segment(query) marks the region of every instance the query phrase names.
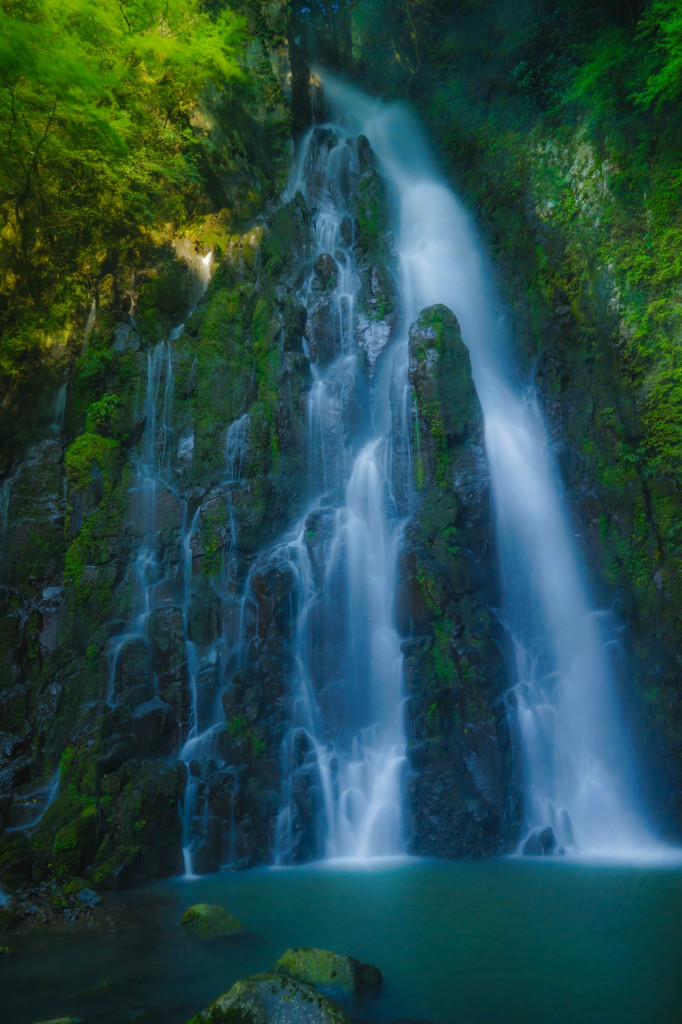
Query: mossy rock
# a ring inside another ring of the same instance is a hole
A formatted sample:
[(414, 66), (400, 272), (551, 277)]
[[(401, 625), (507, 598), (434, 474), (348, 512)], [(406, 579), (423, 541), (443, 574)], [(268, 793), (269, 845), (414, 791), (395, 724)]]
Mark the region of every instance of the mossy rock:
[(64, 894), (67, 896), (76, 896), (81, 892), (91, 888), (91, 884), (83, 878), (74, 878), (64, 886)]
[(351, 956), (315, 948), (288, 949), (273, 966), (272, 971), (285, 974), (321, 989), (340, 992), (348, 995), (355, 994), (378, 988), (382, 983), (382, 975), (380, 970), (372, 965), (363, 963)]
[(119, 888), (131, 883), (137, 873), (142, 851), (140, 847), (121, 847), (113, 853), (109, 853), (112, 848), (108, 835), (102, 843), (97, 853), (95, 861), (95, 869), (93, 873), (93, 882), (98, 888), (107, 889)]
[(46, 1021), (36, 1022), (36, 1024), (85, 1024), (81, 1018), (70, 1017), (66, 1017), (54, 1018)]
[(53, 864), (58, 878), (63, 879), (79, 876), (85, 867), (93, 862), (98, 846), (98, 824), (96, 807), (88, 807), (73, 821), (62, 827), (56, 834), (52, 849)]
[(198, 904), (189, 908), (184, 914), (180, 922), (183, 929), (190, 934), (201, 939), (214, 939), (242, 933), (244, 929), (240, 920), (219, 905)]
[[(9, 908), (5, 907), (0, 907), (0, 933), (7, 931), (16, 926), (19, 922), (21, 918), (16, 912)], [(0, 947), (4, 950), (7, 951), (7, 947)]]
[(350, 1019), (338, 1006), (311, 986), (278, 972), (271, 972), (252, 976), (236, 983), (228, 992), (223, 994), (202, 1013), (195, 1016), (188, 1024), (285, 1024), (351, 1024)]
[(22, 831), (5, 833), (0, 839), (0, 882), (10, 888), (16, 888), (32, 880), (33, 874), (33, 852), (30, 840), (27, 834)]

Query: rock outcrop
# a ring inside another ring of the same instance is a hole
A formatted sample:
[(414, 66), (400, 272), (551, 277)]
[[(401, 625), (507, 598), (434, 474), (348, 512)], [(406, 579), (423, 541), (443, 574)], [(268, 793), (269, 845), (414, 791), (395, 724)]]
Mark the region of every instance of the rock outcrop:
[(410, 331), (410, 380), (414, 402), (413, 446), (416, 511), (406, 528), (401, 565), (400, 614), (402, 625), (407, 704), (409, 777), (408, 791), (412, 814), (410, 845), (414, 852), (435, 856), (487, 855), (509, 849), (515, 837), (519, 797), (512, 770), (510, 725), (503, 699), (505, 683), (502, 629), (490, 609), (497, 603), (497, 572), (491, 544), (490, 498), (480, 409), (471, 376), (469, 357), (453, 313), (442, 305), (424, 310)]

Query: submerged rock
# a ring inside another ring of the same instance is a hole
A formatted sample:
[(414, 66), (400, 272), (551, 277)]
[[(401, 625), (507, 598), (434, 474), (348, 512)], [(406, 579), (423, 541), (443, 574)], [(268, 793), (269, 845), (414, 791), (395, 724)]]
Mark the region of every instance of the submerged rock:
[(336, 990), (345, 994), (356, 994), (380, 987), (383, 979), (380, 970), (372, 965), (361, 962), (352, 956), (315, 948), (288, 949), (271, 969), (325, 990)]
[(350, 1018), (335, 1004), (311, 986), (280, 973), (271, 972), (255, 975), (238, 982), (227, 992), (220, 996), (203, 1012), (195, 1016), (189, 1024), (280, 1024), (351, 1024)]
[(220, 905), (198, 904), (186, 910), (181, 920), (181, 927), (187, 932), (201, 939), (213, 939), (237, 934), (244, 931), (241, 921)]

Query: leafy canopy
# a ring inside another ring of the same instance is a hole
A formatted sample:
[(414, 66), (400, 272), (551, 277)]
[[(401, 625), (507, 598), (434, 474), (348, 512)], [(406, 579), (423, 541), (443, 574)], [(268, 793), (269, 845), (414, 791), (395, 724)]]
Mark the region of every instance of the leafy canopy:
[(107, 249), (156, 220), (180, 220), (187, 197), (199, 184), (197, 161), (198, 132), (191, 123), (199, 92), (210, 83), (220, 84), (238, 74), (238, 54), (244, 38), (243, 25), (228, 8), (210, 17), (200, 0), (6, 0), (0, 7), (0, 200), (3, 226), (0, 230), (0, 301), (37, 303), (62, 275), (77, 270), (87, 282), (97, 275)]

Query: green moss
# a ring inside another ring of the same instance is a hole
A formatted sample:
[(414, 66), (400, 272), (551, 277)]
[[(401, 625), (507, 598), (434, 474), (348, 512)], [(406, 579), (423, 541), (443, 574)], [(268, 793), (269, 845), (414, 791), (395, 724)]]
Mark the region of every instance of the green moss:
[(389, 258), (388, 243), (391, 225), (387, 188), (383, 179), (373, 168), (364, 172), (359, 182), (356, 209), (357, 244), (363, 254), (368, 257), (384, 260)]
[(382, 981), (381, 972), (373, 966), (361, 963), (353, 957), (326, 950), (313, 948), (288, 949), (273, 966), (272, 971), (284, 974), (315, 987), (340, 992), (349, 995), (380, 986)]
[(184, 931), (200, 939), (214, 939), (234, 935), (243, 931), (243, 925), (235, 916), (230, 914), (224, 907), (206, 904), (199, 904), (189, 908), (184, 914), (180, 923)]
[(92, 864), (98, 845), (98, 828), (96, 806), (91, 806), (82, 811), (78, 818), (59, 829), (55, 836), (52, 848), (52, 859), (56, 877), (61, 880), (81, 875), (86, 866)]
[(245, 735), (248, 728), (248, 723), (246, 719), (243, 715), (239, 715), (227, 722), (227, 727), (231, 737), (237, 739)]
[(6, 887), (15, 888), (31, 881), (33, 876), (33, 860), (31, 843), (27, 834), (21, 830), (17, 832), (7, 832), (0, 836), (0, 880)]
[[(106, 889), (114, 889), (129, 883), (133, 877), (142, 852), (140, 847), (121, 846), (116, 852), (100, 860), (100, 855), (99, 851), (92, 876), (94, 884), (99, 888)], [(105, 850), (112, 850), (109, 843)]]
[(119, 396), (111, 392), (107, 392), (99, 399), (90, 405), (86, 414), (86, 431), (101, 435), (111, 434), (118, 417), (119, 410), (121, 403)]
[(106, 489), (111, 488), (118, 462), (119, 447), (118, 442), (95, 433), (87, 433), (80, 435), (66, 451), (65, 462), (67, 477), (70, 487), (79, 490), (88, 486), (92, 482), (94, 466), (98, 468), (104, 480)]

